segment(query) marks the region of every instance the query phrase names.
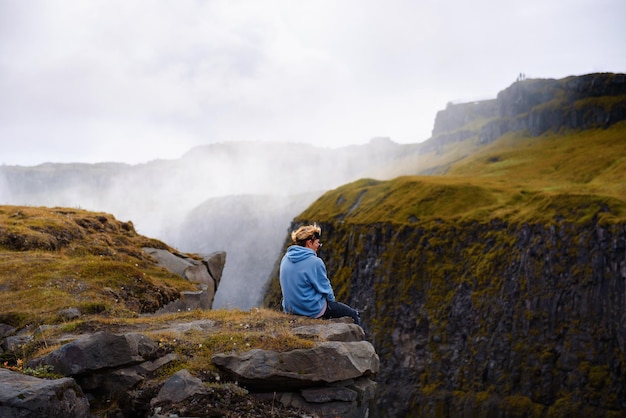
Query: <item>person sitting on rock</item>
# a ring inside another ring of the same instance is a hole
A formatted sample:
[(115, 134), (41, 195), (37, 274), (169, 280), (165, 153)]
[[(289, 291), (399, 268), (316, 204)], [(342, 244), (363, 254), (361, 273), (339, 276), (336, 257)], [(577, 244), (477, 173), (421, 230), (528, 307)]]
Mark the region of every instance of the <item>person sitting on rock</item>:
[(361, 325), (358, 311), (345, 304), (336, 301), (333, 290), (327, 275), (325, 263), (317, 256), (318, 249), (322, 246), (320, 242), (321, 234), (321, 228), (315, 224), (314, 225), (302, 226), (290, 234), (294, 245), (289, 246), (281, 261), (279, 275), (283, 299), (282, 304), (284, 312), (315, 318), (329, 319), (330, 318), (351, 317), (357, 325)]

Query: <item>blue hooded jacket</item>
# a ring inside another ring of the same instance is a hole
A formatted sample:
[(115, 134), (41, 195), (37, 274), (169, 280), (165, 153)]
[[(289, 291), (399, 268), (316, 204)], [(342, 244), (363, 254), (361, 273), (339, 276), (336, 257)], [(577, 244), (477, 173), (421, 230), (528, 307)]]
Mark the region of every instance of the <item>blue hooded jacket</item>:
[(326, 305), (326, 300), (335, 301), (334, 293), (327, 275), (325, 264), (312, 249), (296, 245), (291, 245), (281, 260), (279, 275), (283, 298), (282, 306), (285, 312), (295, 314), (312, 317), (319, 317)]

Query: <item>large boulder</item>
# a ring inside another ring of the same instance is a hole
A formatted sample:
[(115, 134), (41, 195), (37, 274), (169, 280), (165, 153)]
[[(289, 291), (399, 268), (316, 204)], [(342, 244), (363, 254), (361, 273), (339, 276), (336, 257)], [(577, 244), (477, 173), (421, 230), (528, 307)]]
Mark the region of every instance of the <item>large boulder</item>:
[(106, 332), (100, 332), (79, 339), (64, 345), (44, 357), (27, 362), (27, 367), (34, 368), (48, 364), (57, 373), (72, 377), (86, 395), (102, 398), (114, 398), (127, 403), (134, 403), (133, 397), (138, 395), (131, 393), (143, 383), (156, 375), (159, 369), (173, 362), (180, 360), (176, 353), (166, 353), (159, 349), (155, 342), (143, 334), (133, 333), (117, 335)]
[(74, 418), (89, 417), (89, 402), (76, 382), (71, 378), (65, 378), (53, 380), (42, 379), (0, 368), (0, 417), (7, 418), (27, 417)]
[(128, 365), (137, 364), (150, 359), (154, 359), (158, 346), (150, 339), (144, 335), (136, 333), (117, 335), (107, 332), (99, 332), (64, 345), (58, 349), (41, 358), (31, 360), (27, 363), (28, 367), (35, 368), (41, 365), (51, 365), (55, 372), (67, 376), (79, 375), (89, 372)]
[(175, 253), (162, 249), (146, 247), (142, 250), (152, 256), (158, 264), (173, 273), (190, 281), (198, 285), (199, 290), (194, 292), (187, 291), (181, 293), (181, 298), (167, 305), (156, 313), (167, 313), (199, 309), (204, 310), (208, 310), (212, 308), (214, 299), (222, 274), (225, 263), (226, 253), (222, 251), (213, 253), (204, 257), (201, 261), (188, 257), (185, 254)]
[(363, 329), (359, 326), (340, 319), (292, 328), (293, 335), (316, 341), (316, 347), (309, 349), (299, 349), (281, 353), (264, 350), (253, 350), (240, 354), (218, 354), (213, 357), (213, 361), (226, 375), (251, 391), (253, 396), (273, 402), (277, 402), (286, 407), (300, 410), (321, 418), (331, 417), (362, 418), (369, 416), (371, 404), (375, 398), (377, 385), (372, 379), (379, 369), (379, 360), (372, 345), (364, 340), (365, 336)]
[(298, 349), (286, 352), (276, 352), (267, 350), (255, 349), (239, 354), (215, 354), (211, 361), (245, 387), (261, 390), (266, 389), (307, 387), (374, 375), (379, 371), (379, 359), (373, 346), (368, 341), (349, 342), (328, 341), (320, 343), (311, 349)]

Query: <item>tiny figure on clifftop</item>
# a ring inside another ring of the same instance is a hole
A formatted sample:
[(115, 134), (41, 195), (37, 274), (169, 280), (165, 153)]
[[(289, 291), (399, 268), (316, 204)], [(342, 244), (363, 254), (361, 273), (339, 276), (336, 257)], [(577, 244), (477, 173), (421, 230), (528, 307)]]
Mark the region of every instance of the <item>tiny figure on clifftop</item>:
[(321, 229), (318, 225), (308, 225), (299, 228), (291, 233), (291, 237), (294, 244), (290, 246), (281, 261), (279, 276), (283, 299), (282, 303), (283, 309), (286, 313), (295, 314), (315, 318), (329, 319), (330, 318), (351, 317), (357, 325), (361, 325), (358, 311), (345, 304), (335, 301), (334, 293), (326, 272), (325, 264), (317, 255), (318, 249), (323, 245), (320, 243)]

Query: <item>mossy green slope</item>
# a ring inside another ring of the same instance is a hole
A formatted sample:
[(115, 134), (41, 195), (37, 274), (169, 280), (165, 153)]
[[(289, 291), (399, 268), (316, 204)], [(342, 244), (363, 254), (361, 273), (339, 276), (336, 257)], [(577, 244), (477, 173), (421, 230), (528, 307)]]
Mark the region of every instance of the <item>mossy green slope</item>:
[(98, 314), (121, 318), (155, 311), (167, 303), (179, 297), (182, 290), (197, 290), (190, 282), (155, 265), (154, 261), (142, 251), (143, 246), (173, 250), (162, 242), (137, 234), (131, 222), (119, 222), (111, 214), (97, 213), (77, 209), (0, 206), (0, 287), (4, 296), (0, 301), (0, 322), (18, 327), (28, 324), (48, 324), (63, 320), (58, 315), (59, 310), (74, 307), (87, 314)]
[[(357, 223), (388, 222), (403, 224), (424, 218), (482, 218), (486, 216), (503, 216), (511, 219), (526, 220), (528, 216), (547, 221), (561, 210), (572, 214), (568, 218), (575, 221), (596, 211), (599, 216), (621, 219), (626, 213), (623, 205), (626, 198), (626, 121), (609, 128), (551, 134), (533, 138), (520, 133), (508, 134), (493, 143), (447, 167), (445, 176), (431, 176), (401, 177), (389, 181), (361, 180), (328, 192), (301, 214), (300, 219), (331, 219)], [(443, 154), (439, 160), (446, 161), (447, 157)], [(597, 205), (596, 209), (586, 207)]]

